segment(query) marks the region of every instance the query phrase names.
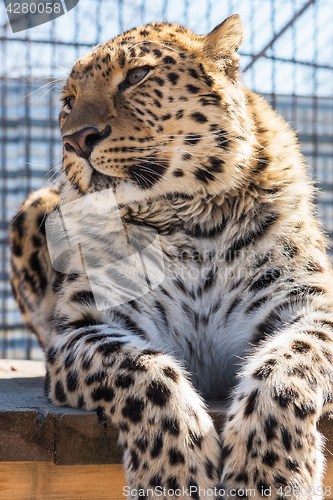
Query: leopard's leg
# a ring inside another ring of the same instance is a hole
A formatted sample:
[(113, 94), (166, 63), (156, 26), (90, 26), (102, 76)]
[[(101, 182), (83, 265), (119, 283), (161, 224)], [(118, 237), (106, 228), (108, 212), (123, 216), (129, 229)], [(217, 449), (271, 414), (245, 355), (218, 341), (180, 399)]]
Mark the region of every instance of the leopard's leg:
[(47, 247), (45, 232), (45, 223), (46, 217), (58, 202), (59, 196), (58, 189), (54, 188), (45, 188), (33, 193), (25, 200), (11, 224), (9, 233), (11, 252), (11, 281), (13, 293), (24, 320), (30, 331), (36, 335), (41, 346), (44, 346), (50, 331), (50, 319), (57, 296), (57, 286), (62, 276), (52, 268)]
[(249, 357), (242, 373), (240, 382), (234, 395), (223, 434), (223, 471), (222, 482), (232, 494), (236, 490), (252, 490), (252, 495), (275, 498), (321, 498), (323, 469), (322, 438), (316, 427), (321, 414), (332, 409), (333, 357), (333, 317), (318, 311), (302, 318), (296, 323), (263, 343), (254, 354)]
[(128, 488), (125, 492), (128, 498), (158, 498), (160, 489), (167, 488), (161, 498), (203, 498), (198, 488), (207, 489), (216, 487), (219, 477), (220, 442), (212, 421), (207, 413), (201, 400), (187, 379), (185, 372), (170, 356), (150, 349), (146, 341), (135, 332), (124, 315), (115, 312), (109, 325), (100, 323), (90, 309), (79, 318), (66, 324), (62, 315), (58, 333), (53, 336), (47, 355), (47, 384), (49, 396), (55, 403), (97, 411), (102, 422), (110, 422), (119, 429), (119, 440), (124, 449), (124, 462)]
[[(18, 291), (17, 298), (24, 306), (25, 319), (33, 328), (48, 331), (46, 354), (47, 373), (45, 387), (53, 402), (97, 411), (101, 419), (106, 419), (119, 428), (121, 442), (125, 449), (124, 461), (129, 488), (134, 491), (131, 498), (142, 498), (138, 490), (142, 487), (150, 498), (157, 497), (155, 487), (167, 488), (166, 498), (199, 498), (199, 488), (206, 489), (217, 485), (219, 477), (220, 442), (212, 421), (207, 413), (201, 400), (188, 381), (184, 370), (169, 356), (150, 349), (143, 329), (133, 330), (133, 321), (116, 310), (109, 313), (107, 322), (105, 311), (97, 311), (94, 303), (87, 276), (83, 274), (69, 273), (56, 291), (51, 285), (59, 279), (51, 266), (45, 243), (45, 236), (36, 232), (50, 206), (47, 196), (42, 198), (28, 208), (29, 200), (24, 207), (25, 210), (13, 227), (11, 235), (13, 259), (13, 287)], [(37, 246), (31, 242), (36, 233), (44, 243)], [(36, 269), (35, 258), (40, 272), (32, 274)], [(43, 316), (38, 315), (40, 309)]]

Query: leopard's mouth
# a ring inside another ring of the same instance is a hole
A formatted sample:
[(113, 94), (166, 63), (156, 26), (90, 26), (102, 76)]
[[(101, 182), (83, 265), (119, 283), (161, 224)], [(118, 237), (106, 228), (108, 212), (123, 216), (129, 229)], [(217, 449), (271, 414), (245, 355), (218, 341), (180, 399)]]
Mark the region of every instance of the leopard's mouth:
[(87, 192), (91, 186), (92, 190), (114, 188), (120, 185), (120, 183), (130, 183), (143, 190), (151, 189), (153, 186), (162, 181), (169, 166), (169, 159), (164, 156), (161, 158), (158, 151), (153, 151), (140, 148), (140, 151), (135, 150), (136, 156), (128, 156), (120, 157), (122, 161), (117, 160), (117, 158), (105, 155), (105, 151), (97, 151), (88, 158), (80, 158), (79, 163), (73, 162), (68, 158), (64, 170), (71, 184), (80, 187), (81, 191)]
[(142, 189), (148, 189), (161, 180), (162, 180), (169, 164), (168, 160), (164, 158), (160, 159), (156, 153), (150, 153), (149, 155), (133, 159), (133, 158), (127, 160), (126, 164), (120, 164), (116, 163), (111, 165), (106, 161), (103, 163), (94, 160), (90, 158), (87, 162), (92, 171), (92, 179), (95, 178), (98, 173), (110, 179), (112, 178), (120, 180), (133, 181)]

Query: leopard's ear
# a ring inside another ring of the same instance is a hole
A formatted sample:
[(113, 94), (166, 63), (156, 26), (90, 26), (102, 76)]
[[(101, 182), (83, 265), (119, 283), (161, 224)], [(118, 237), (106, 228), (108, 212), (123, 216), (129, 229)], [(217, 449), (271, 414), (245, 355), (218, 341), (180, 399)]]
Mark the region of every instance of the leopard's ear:
[(208, 34), (203, 36), (202, 40), (204, 44), (204, 51), (207, 56), (215, 60), (224, 60), (228, 65), (238, 60), (237, 51), (238, 48), (242, 42), (243, 38), (243, 29), (241, 20), (239, 15), (236, 14), (229, 17), (224, 21), (218, 25)]

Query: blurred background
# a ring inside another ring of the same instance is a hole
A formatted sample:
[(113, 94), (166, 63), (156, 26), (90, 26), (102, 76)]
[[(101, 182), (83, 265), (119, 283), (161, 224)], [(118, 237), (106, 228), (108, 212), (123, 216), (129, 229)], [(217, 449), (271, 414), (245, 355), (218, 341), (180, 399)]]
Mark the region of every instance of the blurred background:
[(9, 275), (8, 227), (19, 205), (29, 192), (53, 181), (60, 167), (62, 151), (57, 121), (60, 106), (59, 97), (61, 88), (74, 61), (96, 44), (106, 41), (127, 29), (153, 21), (165, 21), (181, 23), (199, 34), (207, 33), (229, 15), (236, 13), (240, 14), (244, 25), (245, 37), (240, 51), (244, 82), (250, 88), (264, 95), (297, 132), (313, 180), (320, 189), (316, 199), (318, 214), (330, 240), (330, 248), (333, 249), (333, 0), (81, 0), (75, 8), (60, 18), (32, 29), (12, 34), (4, 4), (0, 1), (0, 146), (1, 150), (0, 165), (0, 358), (42, 359), (42, 354), (35, 340), (25, 329), (11, 293)]

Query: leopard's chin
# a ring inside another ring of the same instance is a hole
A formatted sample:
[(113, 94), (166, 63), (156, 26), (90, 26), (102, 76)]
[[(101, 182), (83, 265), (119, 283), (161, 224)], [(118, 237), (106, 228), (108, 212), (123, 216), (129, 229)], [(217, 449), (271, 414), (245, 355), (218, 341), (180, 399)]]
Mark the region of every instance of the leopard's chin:
[(126, 180), (125, 176), (121, 176), (107, 174), (98, 170), (94, 168), (92, 172), (88, 190), (87, 189), (87, 194), (94, 192), (108, 189), (112, 189), (114, 191), (122, 184), (128, 182), (128, 177)]

